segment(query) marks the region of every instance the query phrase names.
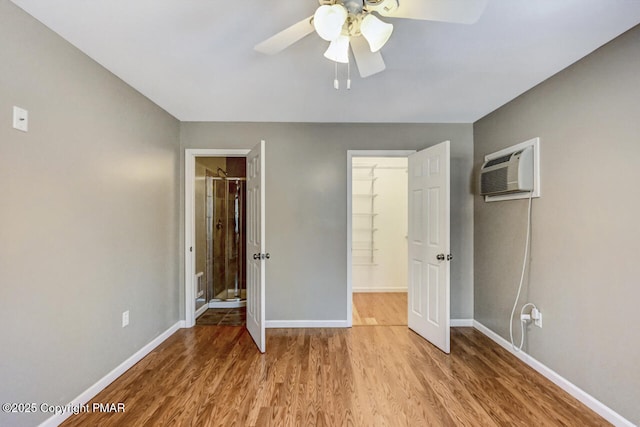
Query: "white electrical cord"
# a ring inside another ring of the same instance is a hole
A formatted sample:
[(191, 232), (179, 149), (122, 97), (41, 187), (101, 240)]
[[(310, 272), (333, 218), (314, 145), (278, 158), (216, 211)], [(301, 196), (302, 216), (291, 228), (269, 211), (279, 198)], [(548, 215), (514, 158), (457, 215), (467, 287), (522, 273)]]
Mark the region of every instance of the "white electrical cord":
[(535, 306), (534, 304), (530, 303), (524, 305), (521, 310), (521, 320), (520, 324), (521, 328), (521, 339), (520, 346), (517, 347), (514, 342), (513, 333), (513, 318), (521, 292), (524, 280), (525, 272), (528, 258), (530, 243), (531, 217), (533, 191), (531, 191), (529, 195), (527, 226), (526, 240), (521, 275), (517, 295), (515, 299), (510, 318), (510, 336), (512, 348), (517, 352), (521, 351), (524, 343), (524, 325), (527, 321), (522, 318), (524, 308), (530, 305)]

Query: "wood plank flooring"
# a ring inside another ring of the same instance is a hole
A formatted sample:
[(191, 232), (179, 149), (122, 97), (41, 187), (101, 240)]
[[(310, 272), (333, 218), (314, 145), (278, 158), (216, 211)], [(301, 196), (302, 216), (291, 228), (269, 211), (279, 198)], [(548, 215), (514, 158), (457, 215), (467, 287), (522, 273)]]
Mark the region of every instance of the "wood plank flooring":
[(378, 325), (394, 326), (407, 325), (407, 292), (388, 292), (386, 293), (353, 293), (353, 307), (352, 314), (353, 326)]
[(267, 354), (259, 354), (245, 328), (229, 326), (197, 326), (177, 332), (98, 395), (91, 402), (125, 404), (125, 413), (85, 413), (72, 416), (63, 426), (408, 426), (600, 426), (608, 424), (594, 413), (473, 328), (452, 328), (451, 355), (446, 355), (403, 326), (356, 327), (347, 329), (267, 329)]

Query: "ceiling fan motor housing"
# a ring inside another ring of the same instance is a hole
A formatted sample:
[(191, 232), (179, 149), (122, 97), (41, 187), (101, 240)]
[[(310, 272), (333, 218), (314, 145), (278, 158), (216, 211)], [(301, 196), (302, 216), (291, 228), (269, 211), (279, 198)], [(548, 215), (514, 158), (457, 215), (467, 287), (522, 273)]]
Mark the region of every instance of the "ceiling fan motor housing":
[(372, 11), (388, 13), (398, 8), (399, 5), (398, 0), (364, 0), (364, 4), (368, 12), (372, 12)]
[(348, 12), (348, 17), (345, 23), (342, 34), (348, 36), (352, 37), (361, 35), (360, 27), (365, 16), (372, 12), (379, 12), (388, 13), (396, 9), (399, 5), (398, 0), (334, 0), (336, 4), (342, 4)]
[(349, 13), (349, 14), (358, 15), (362, 13), (364, 5), (362, 0), (342, 0), (341, 2), (345, 8), (346, 8)]
[(391, 12), (398, 8), (399, 5), (398, 0), (319, 0), (320, 5), (342, 4), (348, 11), (351, 14), (357, 15), (362, 13), (365, 8), (364, 12), (374, 12), (372, 11), (387, 13)]

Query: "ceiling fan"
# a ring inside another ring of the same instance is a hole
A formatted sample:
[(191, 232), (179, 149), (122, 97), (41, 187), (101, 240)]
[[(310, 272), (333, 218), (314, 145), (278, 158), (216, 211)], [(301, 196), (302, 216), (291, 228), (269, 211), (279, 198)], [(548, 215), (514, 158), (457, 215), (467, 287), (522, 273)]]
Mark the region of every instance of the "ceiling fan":
[(379, 50), (391, 36), (393, 25), (382, 21), (376, 15), (387, 18), (399, 18), (469, 24), (476, 22), (484, 10), (487, 0), (319, 0), (320, 5), (313, 16), (304, 19), (265, 40), (254, 47), (256, 51), (271, 55), (280, 52), (314, 31), (322, 38), (330, 42), (329, 47), (323, 56), (337, 63), (348, 63), (350, 46), (361, 77), (367, 77), (385, 70), (385, 64)]

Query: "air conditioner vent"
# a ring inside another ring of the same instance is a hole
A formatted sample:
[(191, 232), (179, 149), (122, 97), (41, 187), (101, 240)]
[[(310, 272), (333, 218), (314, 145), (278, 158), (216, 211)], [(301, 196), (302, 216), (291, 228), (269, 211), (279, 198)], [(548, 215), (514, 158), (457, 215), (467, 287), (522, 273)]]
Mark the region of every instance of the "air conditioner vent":
[(485, 168), (488, 167), (494, 166), (503, 163), (508, 162), (511, 158), (513, 154), (514, 153), (510, 153), (510, 154), (493, 159), (487, 162), (484, 166)]
[(503, 168), (487, 172), (481, 175), (481, 188), (484, 193), (499, 193), (504, 192), (508, 190), (507, 181), (507, 169)]
[(533, 147), (528, 147), (524, 149), (517, 151), (486, 161), (481, 168), (480, 177), (480, 195), (496, 195), (521, 192), (533, 191)]

